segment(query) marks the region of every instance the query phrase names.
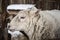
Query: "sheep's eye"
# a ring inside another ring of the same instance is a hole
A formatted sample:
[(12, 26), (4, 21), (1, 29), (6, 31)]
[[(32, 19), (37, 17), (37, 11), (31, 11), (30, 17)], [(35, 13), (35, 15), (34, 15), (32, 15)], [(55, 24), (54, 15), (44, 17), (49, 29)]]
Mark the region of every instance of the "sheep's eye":
[(21, 19), (24, 19), (26, 17), (21, 17)]

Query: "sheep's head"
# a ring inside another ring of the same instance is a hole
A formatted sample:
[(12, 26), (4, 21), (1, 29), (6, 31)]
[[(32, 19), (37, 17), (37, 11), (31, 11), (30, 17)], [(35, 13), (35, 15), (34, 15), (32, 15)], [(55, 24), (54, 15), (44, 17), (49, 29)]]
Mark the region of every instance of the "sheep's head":
[(31, 25), (35, 24), (35, 23), (37, 20), (39, 14), (36, 12), (38, 12), (36, 8), (33, 8), (29, 10), (24, 10), (19, 12), (12, 20), (10, 23), (9, 27), (11, 27), (8, 29), (19, 30), (28, 30)]
[(37, 19), (39, 16), (40, 15), (36, 12), (38, 12), (36, 8), (35, 10), (34, 8), (30, 10), (28, 10), (20, 11), (12, 20), (10, 23), (9, 31), (10, 30), (11, 30), (23, 32), (27, 34), (29, 36), (31, 36), (33, 32), (35, 24), (36, 23), (38, 19)]

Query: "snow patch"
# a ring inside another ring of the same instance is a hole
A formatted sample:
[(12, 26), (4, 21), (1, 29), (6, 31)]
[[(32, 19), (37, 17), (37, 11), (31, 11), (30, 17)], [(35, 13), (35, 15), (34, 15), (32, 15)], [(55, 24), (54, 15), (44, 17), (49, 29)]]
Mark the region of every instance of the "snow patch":
[(12, 10), (26, 10), (26, 9), (34, 7), (36, 5), (30, 4), (11, 4), (13, 5), (9, 5), (7, 8), (8, 11), (9, 9)]

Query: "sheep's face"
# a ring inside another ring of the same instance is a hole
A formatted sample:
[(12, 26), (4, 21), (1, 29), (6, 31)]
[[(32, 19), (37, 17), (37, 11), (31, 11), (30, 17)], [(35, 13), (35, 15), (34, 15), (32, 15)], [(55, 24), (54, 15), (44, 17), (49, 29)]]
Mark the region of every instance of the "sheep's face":
[(29, 24), (29, 16), (28, 12), (24, 11), (20, 11), (18, 15), (12, 19), (12, 21), (10, 23), (10, 28), (8, 29), (14, 30), (12, 29), (17, 30), (22, 30), (28, 27), (27, 25)]
[(31, 28), (34, 23), (35, 25), (35, 23), (37, 20), (39, 14), (37, 13), (37, 9), (35, 8), (33, 8), (29, 10), (24, 10), (19, 12), (12, 20), (10, 23), (10, 28), (8, 29), (20, 30), (24, 30), (25, 31), (26, 30), (27, 31)]
[[(29, 26), (28, 25), (29, 25), (29, 19), (30, 19), (29, 14), (27, 11), (21, 11), (11, 20), (11, 22), (9, 23), (9, 28), (8, 28), (9, 30), (8, 30), (8, 33), (10, 33), (12, 35), (12, 37), (17, 37), (18, 38), (18, 35), (20, 39), (22, 38), (25, 39), (25, 37), (29, 38), (27, 36), (25, 36), (27, 34), (25, 33), (27, 30)], [(26, 29), (26, 30), (25, 29)], [(20, 36), (19, 35), (20, 35)]]

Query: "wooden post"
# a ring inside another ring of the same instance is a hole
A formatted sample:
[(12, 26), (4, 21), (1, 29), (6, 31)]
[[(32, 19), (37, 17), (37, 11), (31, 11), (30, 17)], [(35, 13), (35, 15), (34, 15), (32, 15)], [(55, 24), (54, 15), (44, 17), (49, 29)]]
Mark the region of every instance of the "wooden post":
[(2, 8), (2, 15), (1, 13), (2, 21), (1, 19), (2, 23), (2, 27), (1, 28), (3, 32), (4, 38), (4, 40), (8, 40), (8, 32), (7, 27), (7, 23), (6, 19), (8, 14), (6, 8), (7, 10), (7, 7), (9, 4), (10, 3), (9, 0), (2, 0), (2, 6), (1, 4)]

